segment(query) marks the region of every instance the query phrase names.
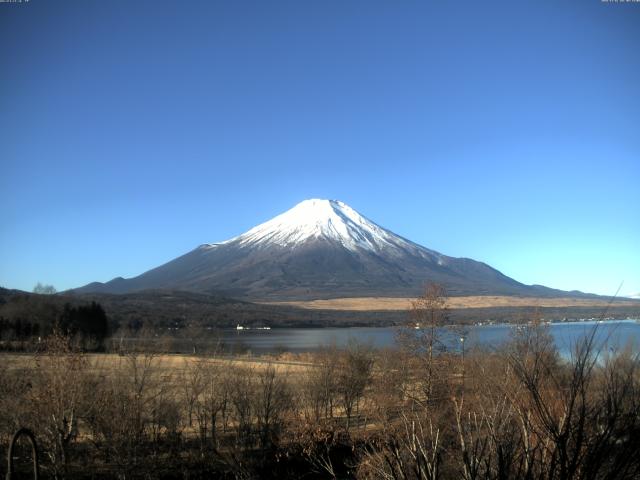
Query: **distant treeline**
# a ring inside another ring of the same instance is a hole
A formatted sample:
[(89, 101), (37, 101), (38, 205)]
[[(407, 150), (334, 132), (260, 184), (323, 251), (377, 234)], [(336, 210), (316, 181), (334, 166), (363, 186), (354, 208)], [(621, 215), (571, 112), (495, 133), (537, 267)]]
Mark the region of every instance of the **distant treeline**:
[[(246, 326), (305, 327), (390, 326), (404, 324), (408, 318), (408, 311), (357, 311), (311, 310), (289, 306), (259, 304), (233, 299), (222, 295), (175, 291), (147, 291), (124, 295), (94, 294), (74, 295), (70, 293), (51, 295), (41, 295), (0, 288), (0, 348), (27, 348), (26, 341), (48, 335), (56, 324), (72, 336), (97, 339), (96, 347), (101, 347), (105, 337), (121, 328), (136, 333), (144, 326), (146, 330), (165, 331), (181, 331), (194, 327), (212, 329), (235, 327), (238, 323)], [(533, 309), (526, 307), (449, 309), (448, 316), (452, 323), (461, 324), (492, 320), (496, 322), (519, 322), (531, 315)], [(537, 314), (546, 319), (579, 318), (600, 317), (603, 313), (603, 307), (549, 307), (537, 309)], [(621, 318), (640, 315), (640, 308), (636, 306), (613, 306), (607, 309), (606, 315)]]
[(72, 336), (86, 336), (101, 342), (109, 336), (110, 329), (105, 312), (101, 305), (94, 301), (87, 305), (73, 306), (68, 303), (64, 304), (62, 312), (57, 314), (53, 309), (48, 317), (23, 315), (12, 318), (5, 318), (0, 316), (0, 339), (7, 340), (24, 340), (34, 337), (50, 335), (55, 327)]
[(90, 341), (94, 348), (100, 348), (110, 333), (116, 329), (118, 325), (110, 323), (103, 307), (95, 301), (70, 303), (66, 298), (49, 295), (25, 294), (5, 295), (0, 295), (0, 347), (7, 349), (24, 348), (24, 342), (35, 341), (39, 338), (48, 336), (57, 328), (66, 335)]

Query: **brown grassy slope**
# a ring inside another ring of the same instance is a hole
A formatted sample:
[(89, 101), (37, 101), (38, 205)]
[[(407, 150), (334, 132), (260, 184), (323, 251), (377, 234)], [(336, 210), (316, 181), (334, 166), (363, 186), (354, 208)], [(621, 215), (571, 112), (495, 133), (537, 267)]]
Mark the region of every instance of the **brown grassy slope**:
[[(462, 297), (450, 297), (447, 302), (448, 307), (452, 309), (508, 307), (537, 307), (541, 308), (554, 307), (605, 307), (609, 305), (609, 300), (605, 297), (596, 299), (586, 298), (545, 298), (502, 296), (464, 296)], [(316, 310), (376, 311), (388, 311), (409, 310), (412, 298), (370, 297), (354, 297), (350, 298), (326, 299), (303, 301), (269, 302), (262, 303), (273, 305), (284, 305)], [(622, 298), (613, 299), (612, 306), (640, 307), (640, 301)]]

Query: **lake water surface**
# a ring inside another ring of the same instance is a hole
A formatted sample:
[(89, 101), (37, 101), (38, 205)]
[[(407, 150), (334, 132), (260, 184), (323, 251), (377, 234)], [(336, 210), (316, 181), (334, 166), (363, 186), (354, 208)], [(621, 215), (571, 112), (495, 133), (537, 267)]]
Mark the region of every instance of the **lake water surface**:
[[(314, 350), (322, 346), (334, 344), (343, 346), (353, 339), (370, 344), (375, 347), (395, 347), (399, 327), (374, 328), (364, 327), (347, 328), (274, 328), (270, 330), (246, 330), (226, 329), (222, 330), (222, 341), (226, 348), (237, 350), (248, 350), (257, 354), (281, 351), (302, 352)], [(640, 322), (633, 320), (611, 320), (602, 322), (591, 321), (555, 323), (548, 325), (549, 331), (554, 339), (557, 347), (563, 356), (569, 356), (577, 342), (595, 329), (596, 344), (604, 350), (616, 350), (628, 345), (637, 350), (640, 348)], [(501, 324), (497, 325), (469, 326), (465, 342), (465, 349), (480, 346), (494, 349), (509, 340), (517, 327), (511, 325)], [(450, 348), (460, 348), (460, 334), (443, 329), (443, 336)]]

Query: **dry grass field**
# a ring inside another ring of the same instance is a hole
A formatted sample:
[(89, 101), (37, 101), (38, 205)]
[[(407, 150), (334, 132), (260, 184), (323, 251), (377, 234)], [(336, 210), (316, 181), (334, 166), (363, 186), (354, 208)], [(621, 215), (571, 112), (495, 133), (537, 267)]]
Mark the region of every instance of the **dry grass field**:
[[(272, 365), (278, 373), (284, 373), (288, 375), (300, 374), (308, 370), (313, 364), (310, 360), (310, 355), (285, 353), (274, 356), (267, 356), (253, 357), (247, 356), (225, 357), (207, 357), (178, 354), (164, 354), (154, 355), (153, 360), (154, 369), (161, 375), (177, 374), (182, 373), (189, 362), (203, 361), (232, 368), (238, 366), (250, 367), (253, 371), (258, 372)], [(128, 367), (127, 356), (109, 353), (92, 353), (85, 356), (88, 362), (89, 370), (96, 372), (111, 372)], [(0, 356), (0, 363), (5, 371), (17, 370), (34, 367), (37, 357), (29, 353), (10, 353), (2, 352)]]
[[(507, 307), (606, 307), (610, 302), (606, 299), (554, 298), (521, 297), (503, 296), (465, 296), (463, 297), (448, 297), (447, 302), (447, 307), (453, 309), (478, 308)], [(409, 310), (413, 298), (374, 297), (354, 297), (352, 298), (325, 299), (302, 301), (264, 302), (264, 304), (293, 306), (307, 309), (353, 311), (394, 311)], [(612, 305), (621, 306), (640, 306), (640, 302), (629, 299), (615, 299)]]

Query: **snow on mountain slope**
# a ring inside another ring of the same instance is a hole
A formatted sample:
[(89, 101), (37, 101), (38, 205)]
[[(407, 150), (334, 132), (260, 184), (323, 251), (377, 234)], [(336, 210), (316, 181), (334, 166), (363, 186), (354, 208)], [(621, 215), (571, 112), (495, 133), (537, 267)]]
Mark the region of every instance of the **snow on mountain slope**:
[(391, 254), (399, 250), (410, 250), (413, 254), (425, 253), (431, 256), (438, 254), (396, 235), (371, 221), (341, 201), (318, 199), (309, 199), (298, 204), (291, 209), (253, 228), (239, 236), (218, 244), (209, 244), (205, 247), (215, 248), (220, 245), (233, 243), (248, 247), (266, 248), (275, 245), (282, 247), (295, 248), (310, 240), (319, 239), (335, 242), (352, 251), (360, 249)]

